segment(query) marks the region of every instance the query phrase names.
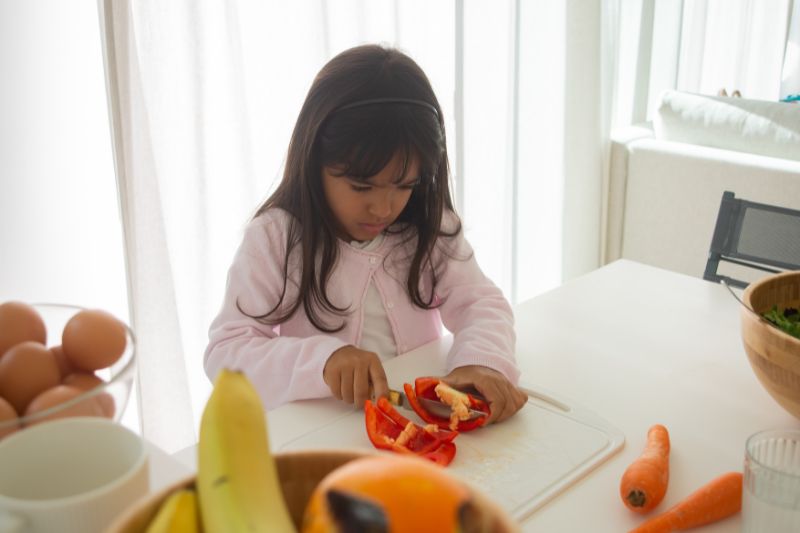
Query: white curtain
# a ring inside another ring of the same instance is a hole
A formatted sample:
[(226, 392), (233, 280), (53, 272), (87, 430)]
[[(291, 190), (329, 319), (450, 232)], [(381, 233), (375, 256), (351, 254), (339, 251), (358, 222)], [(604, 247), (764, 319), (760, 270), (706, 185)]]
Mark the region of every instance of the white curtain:
[[(683, 19), (677, 89), (704, 94), (715, 94), (723, 88), (729, 95), (736, 89), (746, 98), (770, 100), (777, 100), (781, 94), (781, 72), (789, 69), (784, 66), (784, 58), (787, 45), (787, 36), (790, 26), (790, 9), (793, 0), (684, 0)], [(793, 25), (800, 24), (796, 16)], [(795, 36), (798, 30), (794, 27)]]
[[(0, 301), (51, 302), (103, 309), (128, 322), (128, 305), (120, 219), (108, 123), (100, 31), (96, 5), (90, 2), (64, 2), (60, 0), (4, 0), (0, 2)], [(134, 430), (139, 430), (134, 401), (129, 402), (120, 422)], [(59, 344), (60, 332), (48, 331), (48, 343)]]
[(417, 60), (430, 78), (444, 110), (456, 191), (468, 236), (485, 271), (517, 302), (598, 266), (604, 164), (610, 109), (614, 45), (612, 32), (616, 1), (590, 2), (577, 1), (431, 2), (423, 0), (260, 2), (105, 0), (101, 3), (116, 163), (124, 225), (133, 322), (139, 338), (140, 409), (144, 436), (171, 453), (194, 443), (199, 417), (211, 387), (201, 368), (207, 329), (222, 299), (226, 270), (246, 222), (280, 177), (283, 159), (296, 115), (314, 75), (334, 54), (365, 41), (397, 45)]
[(791, 95), (800, 95), (800, 0), (792, 1), (793, 7), (789, 20), (789, 28), (785, 48), (781, 81), (780, 98), (785, 98)]
[[(618, 0), (618, 38), (614, 104), (614, 126), (623, 128), (650, 120), (664, 90), (673, 89), (705, 94), (716, 94), (723, 88), (730, 96), (736, 89), (746, 98), (774, 100), (800, 91), (800, 4), (795, 0)], [(792, 6), (795, 14), (789, 17)]]

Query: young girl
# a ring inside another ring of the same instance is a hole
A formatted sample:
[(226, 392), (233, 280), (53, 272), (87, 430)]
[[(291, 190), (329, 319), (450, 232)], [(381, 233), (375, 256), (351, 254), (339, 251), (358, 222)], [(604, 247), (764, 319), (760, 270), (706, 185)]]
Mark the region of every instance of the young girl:
[(328, 62), (314, 80), (299, 115), (290, 142), (283, 180), (250, 222), (229, 271), (225, 298), (220, 312), (211, 325), (204, 369), (212, 380), (223, 367), (242, 369), (254, 382), (268, 410), (292, 400), (330, 396), (361, 406), (370, 395), (387, 395), (388, 387), (381, 361), (412, 350), (440, 337), (442, 322), (455, 336), (446, 362), (449, 373), (441, 378), (454, 387), (476, 389), (488, 400), (492, 413), (489, 421), (502, 421), (521, 408), (527, 397), (515, 387), (519, 374), (514, 358), (513, 314), (501, 292), (479, 269), (452, 205), (442, 111), (426, 76), (414, 61), (397, 50), (371, 45), (349, 49)]

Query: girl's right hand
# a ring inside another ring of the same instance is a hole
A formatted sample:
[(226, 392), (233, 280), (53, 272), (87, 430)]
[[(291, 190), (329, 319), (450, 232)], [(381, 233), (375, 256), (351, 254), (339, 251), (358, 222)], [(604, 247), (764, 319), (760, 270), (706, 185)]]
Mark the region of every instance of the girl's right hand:
[(347, 345), (337, 350), (328, 358), (323, 373), (323, 379), (330, 389), (334, 397), (347, 403), (362, 407), (366, 400), (371, 398), (373, 391), (375, 398), (388, 395), (389, 388), (385, 373), (377, 353), (362, 350), (351, 345)]

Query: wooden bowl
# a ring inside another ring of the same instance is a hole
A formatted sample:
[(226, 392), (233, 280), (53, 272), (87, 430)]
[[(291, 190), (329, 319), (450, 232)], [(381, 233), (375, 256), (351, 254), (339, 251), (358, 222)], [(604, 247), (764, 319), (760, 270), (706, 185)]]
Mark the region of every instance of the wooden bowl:
[[(742, 339), (751, 366), (758, 379), (771, 396), (785, 409), (794, 416), (800, 419), (800, 340), (770, 325), (746, 309), (740, 309)], [(746, 305), (760, 315), (769, 310), (775, 305), (781, 310), (787, 307), (800, 308), (800, 271), (793, 271), (769, 276), (750, 284), (744, 293), (743, 300)]]
[[(282, 483), (283, 492), (292, 518), (299, 531), (306, 505), (318, 483), (329, 473), (349, 461), (362, 457), (373, 455), (376, 453), (354, 450), (321, 450), (315, 451), (282, 452), (275, 455), (278, 473)], [(145, 497), (134, 504), (119, 516), (105, 533), (144, 533), (156, 514), (160, 506), (173, 491), (183, 488), (193, 488), (196, 476), (192, 475)], [(514, 533), (520, 530), (504, 511), (473, 488), (473, 498), (476, 504), (492, 522), (490, 530), (494, 533)]]

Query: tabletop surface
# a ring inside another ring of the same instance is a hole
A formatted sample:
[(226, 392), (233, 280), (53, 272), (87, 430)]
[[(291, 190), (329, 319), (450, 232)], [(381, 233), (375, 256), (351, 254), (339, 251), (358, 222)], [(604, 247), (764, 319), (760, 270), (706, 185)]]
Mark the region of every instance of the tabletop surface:
[[(620, 451), (523, 521), (522, 531), (566, 531), (621, 532), (637, 526), (643, 518), (626, 510), (619, 497), (619, 479), (628, 464), (641, 454), (648, 428), (657, 422), (667, 427), (671, 437), (670, 480), (666, 498), (655, 511), (663, 511), (720, 473), (742, 470), (745, 438), (753, 433), (766, 428), (800, 428), (800, 422), (782, 409), (759, 384), (748, 363), (739, 334), (739, 305), (724, 287), (703, 280), (621, 259), (516, 306), (517, 356), (524, 383), (550, 391), (592, 410), (622, 432), (627, 442)], [(274, 449), (353, 409), (331, 399), (291, 403), (269, 412), (270, 441)], [(413, 377), (416, 369), (405, 366), (401, 355), (385, 364), (391, 386)], [(706, 533), (735, 532), (741, 528), (738, 515), (703, 528)], [(449, 345), (448, 338), (415, 350), (439, 355), (438, 362)], [(179, 461), (193, 468), (196, 450), (192, 446), (174, 455)]]

